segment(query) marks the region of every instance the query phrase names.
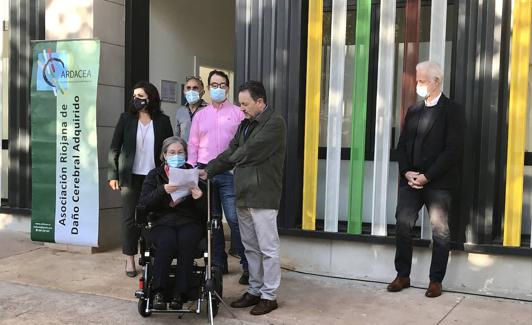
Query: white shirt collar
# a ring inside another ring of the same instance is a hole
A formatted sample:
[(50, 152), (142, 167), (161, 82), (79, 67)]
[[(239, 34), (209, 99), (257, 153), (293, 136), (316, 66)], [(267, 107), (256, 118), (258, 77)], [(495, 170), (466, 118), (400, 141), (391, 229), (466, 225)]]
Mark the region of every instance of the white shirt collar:
[(425, 106), (427, 107), (431, 107), (435, 106), (438, 102), (442, 94), (442, 92), (440, 92), (438, 96), (434, 99), (431, 101), (425, 100)]

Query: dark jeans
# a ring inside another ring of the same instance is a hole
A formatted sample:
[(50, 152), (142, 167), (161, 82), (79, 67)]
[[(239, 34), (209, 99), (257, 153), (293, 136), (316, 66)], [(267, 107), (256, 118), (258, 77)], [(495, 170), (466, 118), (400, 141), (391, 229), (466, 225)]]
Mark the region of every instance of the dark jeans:
[(173, 258), (176, 257), (177, 261), (174, 291), (174, 295), (186, 293), (190, 282), (194, 260), (194, 256), (202, 236), (202, 225), (195, 223), (188, 223), (180, 226), (166, 226), (162, 225), (153, 227), (149, 234), (150, 241), (156, 246), (155, 256), (155, 262), (153, 268), (153, 278), (152, 287), (155, 292), (168, 288), (169, 270)]
[[(240, 257), (240, 263), (244, 271), (248, 269), (248, 263), (244, 252), (244, 248), (241, 239), (236, 210), (234, 183), (234, 176), (228, 171), (214, 177), (211, 182), (211, 183), (215, 188), (212, 195), (218, 195), (219, 200), (213, 200), (213, 216), (222, 216), (221, 206), (222, 208), (231, 231), (231, 239), (232, 245), (235, 249)], [(222, 226), (216, 231), (214, 232), (213, 253), (213, 263), (216, 265), (224, 265), (227, 259), (227, 255), (225, 252), (225, 242), (223, 230)]]
[(121, 194), (122, 204), (122, 250), (124, 255), (133, 255), (137, 254), (139, 237), (140, 235), (140, 229), (135, 226), (135, 210), (137, 206), (145, 175), (137, 175), (133, 174), (131, 177), (131, 183), (129, 187), (122, 186), (120, 190)]
[(395, 267), (399, 276), (406, 277), (410, 276), (412, 257), (412, 231), (418, 217), (419, 211), (425, 204), (428, 210), (432, 229), (433, 244), (432, 258), (429, 277), (431, 281), (438, 282), (442, 282), (445, 275), (448, 259), (450, 234), (448, 223), (448, 215), (451, 210), (452, 194), (450, 190), (436, 189), (425, 189), (417, 190), (407, 186), (399, 186), (398, 201), (396, 212), (397, 231), (396, 236), (396, 244)]

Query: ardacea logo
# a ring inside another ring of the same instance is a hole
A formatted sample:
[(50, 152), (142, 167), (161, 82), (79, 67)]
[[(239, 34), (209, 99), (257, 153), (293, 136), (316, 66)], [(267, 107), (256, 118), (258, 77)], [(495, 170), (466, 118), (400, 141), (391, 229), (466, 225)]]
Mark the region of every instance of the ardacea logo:
[(56, 97), (59, 91), (60, 95), (65, 95), (68, 88), (68, 84), (72, 82), (90, 82), (92, 73), (91, 73), (90, 69), (69, 69), (68, 64), (68, 57), (66, 53), (56, 52), (52, 52), (50, 48), (48, 51), (43, 50), (42, 53), (38, 53), (38, 58), (39, 70), (37, 74), (37, 91), (52, 91)]

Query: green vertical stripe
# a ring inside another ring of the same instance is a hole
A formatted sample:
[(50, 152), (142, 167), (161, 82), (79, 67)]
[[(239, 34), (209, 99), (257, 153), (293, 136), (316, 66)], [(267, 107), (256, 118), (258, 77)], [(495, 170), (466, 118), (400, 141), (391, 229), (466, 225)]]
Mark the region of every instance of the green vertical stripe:
[(350, 168), (349, 191), (349, 204), (348, 233), (353, 234), (360, 234), (362, 222), (364, 182), (365, 145), (367, 98), (370, 36), (371, 4), (371, 0), (359, 0), (357, 3), (355, 45), (356, 43), (354, 81), (354, 94), (352, 119)]
[(39, 53), (50, 48), (52, 52), (55, 52), (55, 43), (40, 42), (38, 43), (33, 43), (33, 62), (31, 92), (31, 137), (32, 149), (31, 153), (32, 163), (32, 225), (31, 238), (35, 241), (39, 241), (54, 242), (55, 211), (56, 193), (56, 111), (56, 98), (52, 92), (48, 91), (36, 91), (36, 83), (37, 74), (42, 69), (37, 62)]

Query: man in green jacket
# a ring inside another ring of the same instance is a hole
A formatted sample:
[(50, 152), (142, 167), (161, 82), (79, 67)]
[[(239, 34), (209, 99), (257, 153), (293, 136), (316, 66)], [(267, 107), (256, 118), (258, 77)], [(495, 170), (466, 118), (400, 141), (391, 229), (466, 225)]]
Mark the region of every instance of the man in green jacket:
[(254, 306), (250, 313), (254, 315), (266, 314), (277, 308), (276, 295), (280, 283), (281, 275), (279, 251), (280, 247), (277, 225), (277, 216), (281, 197), (286, 143), (286, 128), (284, 119), (271, 107), (267, 105), (266, 92), (261, 82), (249, 81), (239, 88), (239, 101), (246, 118), (241, 123), (228, 149), (209, 162), (204, 171), (199, 174), (204, 178), (211, 178), (224, 171), (234, 169), (235, 191), (238, 219), (242, 242), (245, 248), (245, 254), (249, 264), (249, 288), (243, 296), (230, 305), (235, 308)]

